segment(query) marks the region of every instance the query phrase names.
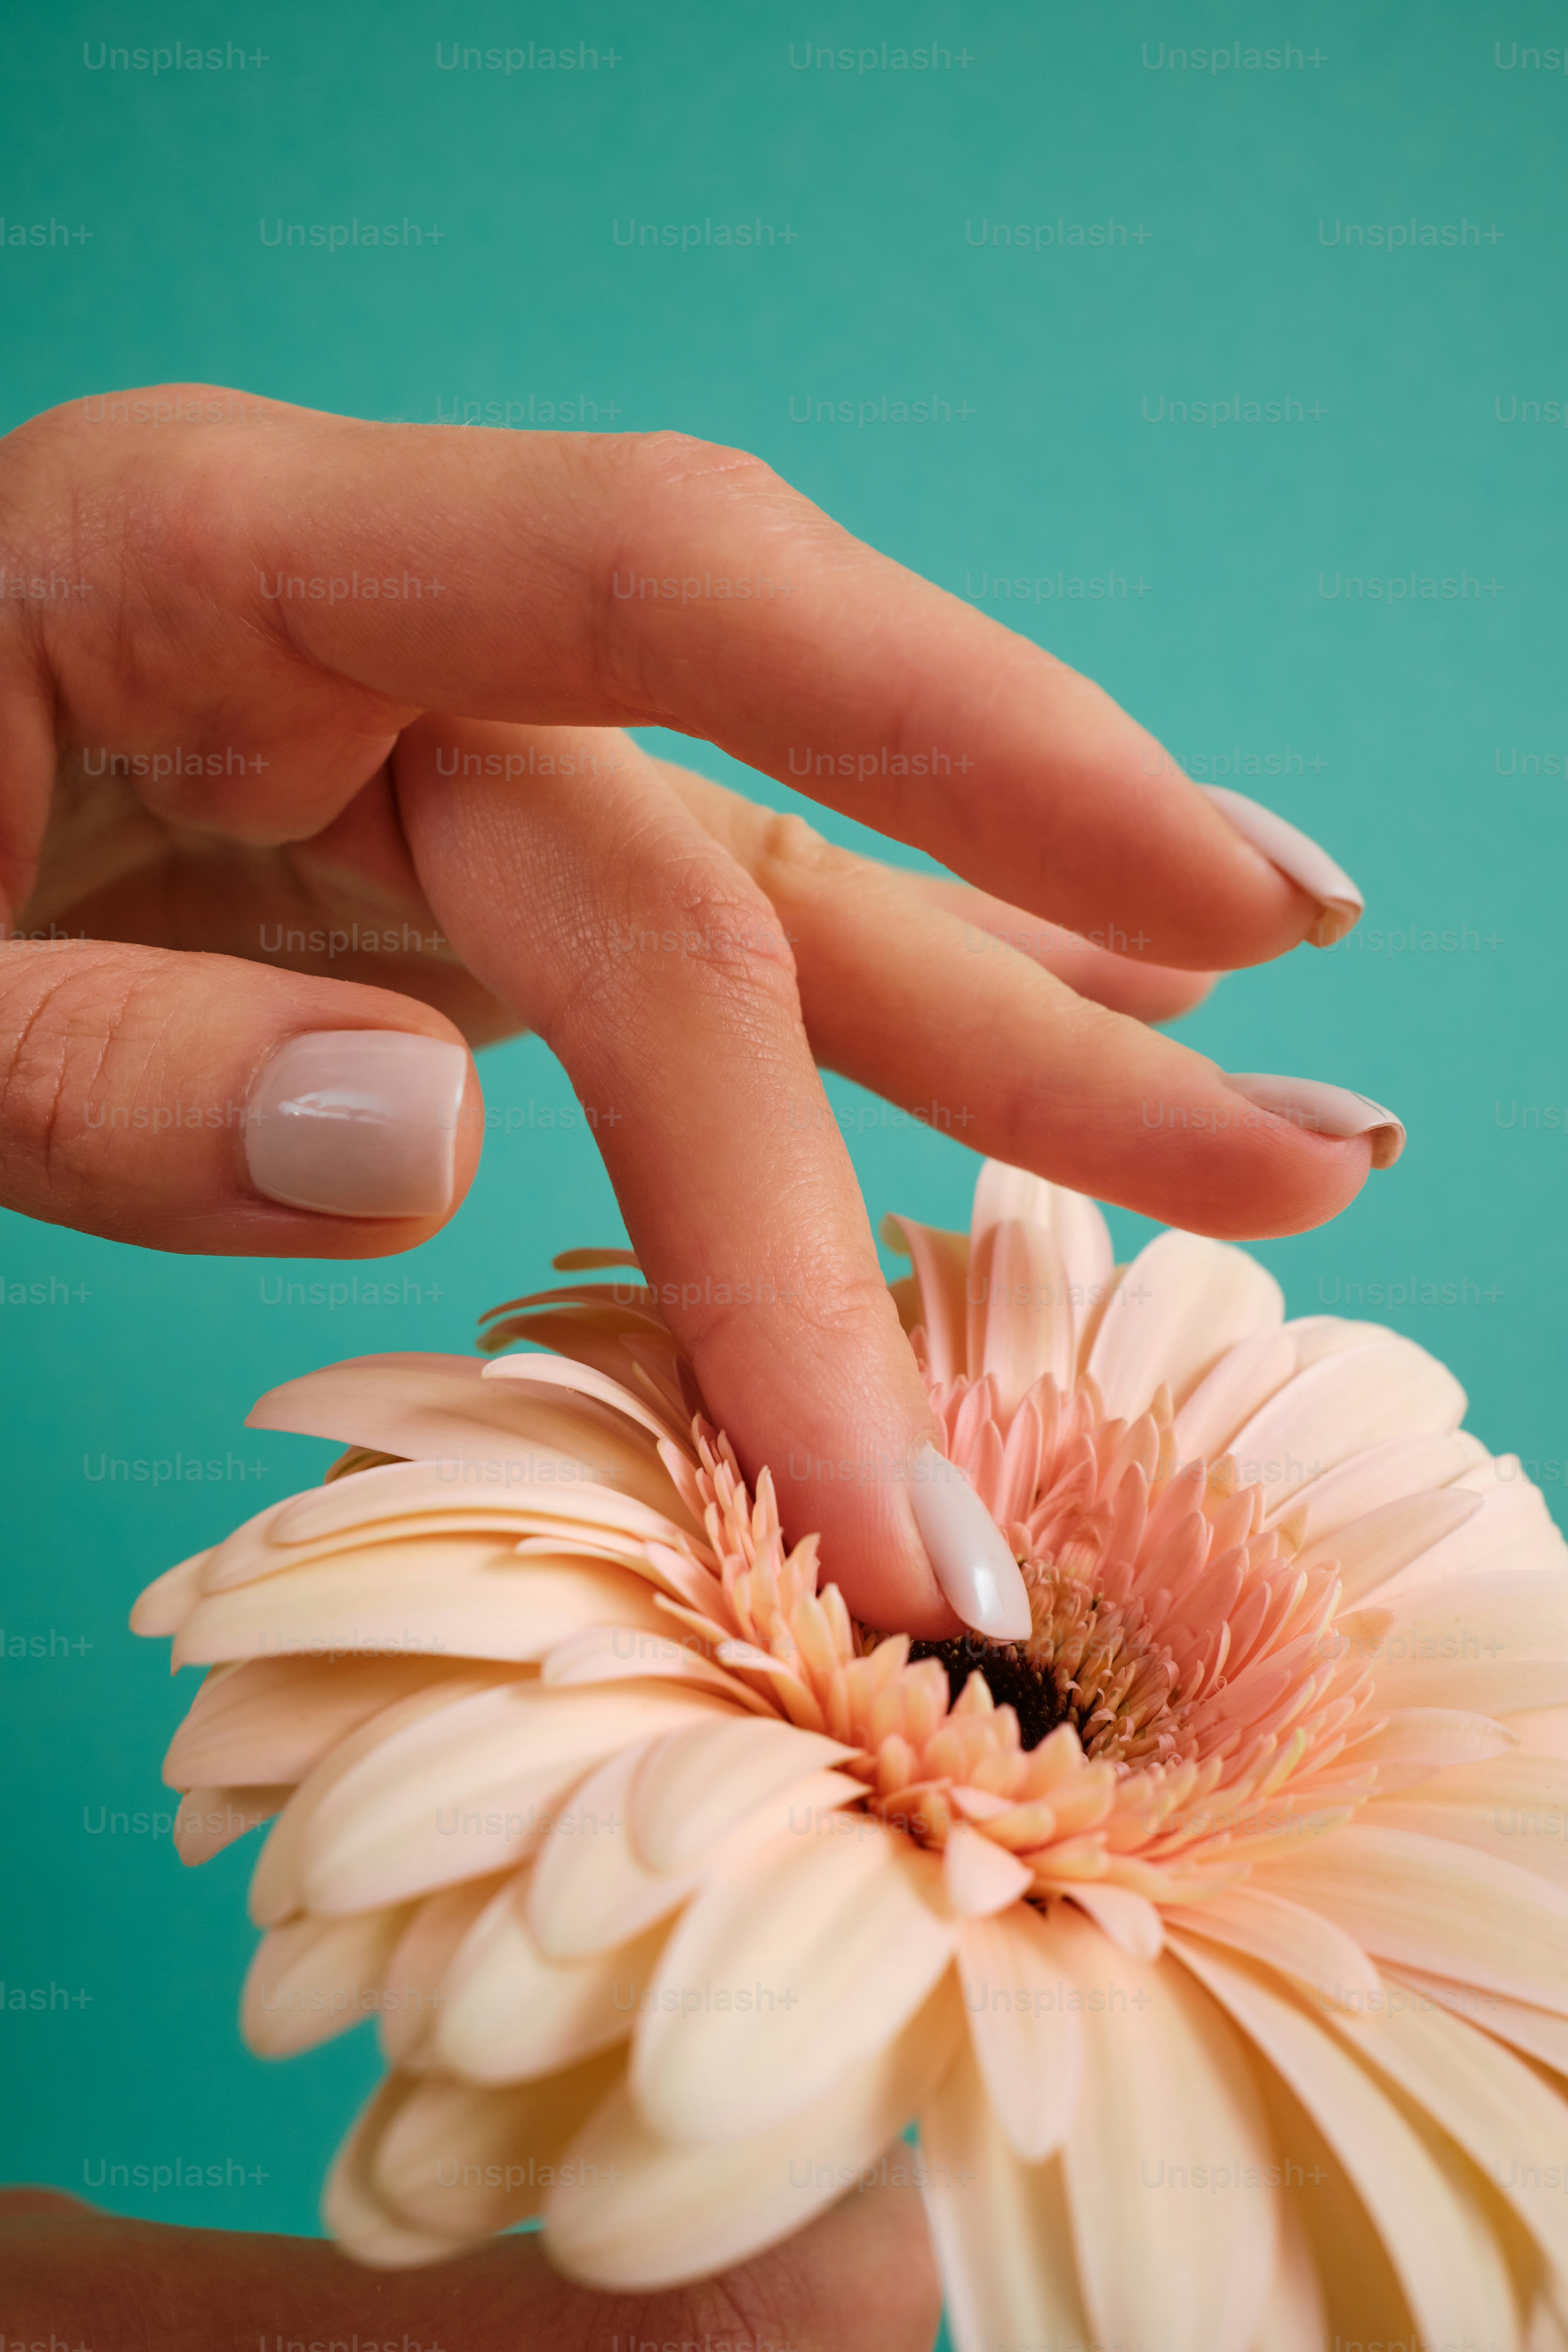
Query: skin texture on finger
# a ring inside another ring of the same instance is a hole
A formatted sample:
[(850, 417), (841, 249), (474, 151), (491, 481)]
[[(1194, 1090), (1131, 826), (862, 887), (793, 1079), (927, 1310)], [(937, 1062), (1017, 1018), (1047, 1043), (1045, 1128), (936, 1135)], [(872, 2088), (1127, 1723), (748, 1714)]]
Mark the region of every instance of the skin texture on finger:
[[(1159, 746), (1100, 689), (1039, 648), (854, 540), (754, 457), (675, 436), (575, 436), (368, 424), (258, 402), (246, 425), (90, 424), (74, 405), (34, 420), (0, 445), (0, 481), (20, 570), (58, 559), (119, 591), (18, 613), (4, 667), (12, 691), (30, 674), (33, 709), (58, 709), (67, 742), (212, 746), (219, 722), (272, 766), (265, 795), (243, 776), (168, 773), (151, 785), (154, 803), (258, 840), (290, 839), (336, 812), (384, 759), (396, 729), (422, 707), (534, 722), (658, 723), (712, 740), (753, 765), (934, 856), (983, 888), (1075, 929), (1147, 930), (1155, 958), (1184, 969), (1230, 968), (1279, 954), (1307, 935), (1318, 910), (1175, 770)], [(211, 387), (165, 387), (139, 397), (200, 396)]]
[(521, 731), (441, 719), (408, 731), (398, 750), (397, 787), (413, 854), (433, 903), (458, 907), (459, 872), (486, 877), (453, 918), (454, 939), (472, 971), (530, 1021), (561, 1058), (587, 1112), (646, 1277), (749, 1475), (771, 1467), (788, 1538), (821, 1533), (826, 1571), (867, 1622), (924, 1635), (956, 1630), (914, 1525), (907, 1465), (935, 1426), (881, 1270), (845, 1143), (826, 1104), (802, 1023), (790, 949), (767, 898), (670, 793), (656, 766), (628, 743), (614, 782), (586, 799), (572, 773), (546, 773), (591, 741), (567, 730), (530, 730), (536, 772), (509, 786), (480, 775), (447, 781), (436, 770), (436, 747), (456, 735), (476, 756), (517, 744)]
[(1134, 942), (1142, 936), (1111, 932), (1091, 940), (1027, 915), (1024, 910), (959, 882), (924, 874), (907, 877), (913, 894), (957, 917), (963, 925), (965, 953), (984, 954), (1008, 947), (1063, 981), (1079, 996), (1145, 1023), (1173, 1020), (1194, 1009), (1212, 992), (1217, 974), (1181, 970), (1145, 961)]
[(0, 955), (0, 1202), (32, 1217), (149, 1247), (188, 1253), (359, 1259), (408, 1250), (436, 1233), (463, 1199), (477, 1164), (484, 1118), (477, 1075), (469, 1062), (448, 1148), (452, 1181), (445, 1208), (428, 1213), (368, 1216), (318, 1213), (266, 1198), (252, 1179), (254, 1141), (266, 1111), (268, 1076), (286, 1047), (322, 1034), (362, 1033), (368, 1040), (425, 1038), (462, 1053), (457, 1032), (433, 1009), (379, 989), (274, 971), (234, 961), (94, 940), (9, 945)]
[(1294, 1232), (1327, 1221), (1360, 1190), (1372, 1163), (1366, 1137), (1334, 1141), (1267, 1111), (1230, 1089), (1212, 1062), (1124, 1014), (1085, 1001), (1041, 964), (1003, 943), (977, 955), (973, 929), (941, 888), (827, 844), (798, 817), (776, 815), (686, 772), (662, 769), (766, 893), (795, 948), (805, 1021), (817, 1058), (978, 1150), (1191, 1231), (1234, 1238)]
[(435, 2269), (391, 2273), (363, 2269), (326, 2241), (170, 2226), (108, 2216), (56, 2191), (0, 2189), (0, 2265), (7, 2330), (24, 2341), (63, 2339), (112, 2352), (252, 2352), (258, 2337), (309, 2342), (401, 2340), (448, 2346), (448, 2352), (606, 2352), (616, 2342), (768, 2342), (800, 2352), (929, 2352), (940, 2315), (940, 2291), (918, 2189), (881, 2186), (850, 2195), (795, 2237), (745, 2264), (692, 2287), (639, 2295), (597, 2294), (567, 2282), (550, 2267), (537, 2235), (510, 2236)]

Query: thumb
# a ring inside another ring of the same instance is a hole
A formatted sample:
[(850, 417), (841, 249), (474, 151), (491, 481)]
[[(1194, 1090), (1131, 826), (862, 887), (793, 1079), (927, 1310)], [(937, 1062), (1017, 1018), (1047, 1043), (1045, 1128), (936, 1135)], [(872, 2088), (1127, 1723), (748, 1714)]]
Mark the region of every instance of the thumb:
[(145, 1246), (188, 1253), (363, 1258), (414, 1248), (446, 1223), (468, 1187), (478, 1159), (484, 1120), (478, 1076), (461, 1035), (439, 1013), (405, 995), (218, 957), (95, 941), (0, 946), (0, 1203), (33, 1217)]

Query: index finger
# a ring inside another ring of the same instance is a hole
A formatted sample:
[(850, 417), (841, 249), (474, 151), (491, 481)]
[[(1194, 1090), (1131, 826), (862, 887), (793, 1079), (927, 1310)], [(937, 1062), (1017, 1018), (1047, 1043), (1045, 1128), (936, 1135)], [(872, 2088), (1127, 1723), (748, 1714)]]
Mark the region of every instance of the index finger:
[(68, 709), (86, 656), (117, 670), (173, 637), (184, 672), (211, 698), (247, 689), (263, 656), (323, 671), (384, 702), (395, 723), (426, 707), (532, 723), (657, 724), (710, 740), (751, 765), (931, 855), (1016, 907), (1127, 943), (1124, 951), (1196, 970), (1251, 963), (1346, 928), (1361, 908), (1356, 887), (1307, 838), (1235, 793), (1209, 797), (1100, 689), (1030, 642), (856, 541), (754, 457), (670, 434), (608, 436), (376, 424), (251, 401), (247, 424), (195, 422), (174, 435), (135, 422), (106, 433), (59, 409), (11, 437), (24, 492), (53, 499), (66, 543), (88, 516), (98, 545), (115, 546), (135, 593), (48, 614), (50, 656)]

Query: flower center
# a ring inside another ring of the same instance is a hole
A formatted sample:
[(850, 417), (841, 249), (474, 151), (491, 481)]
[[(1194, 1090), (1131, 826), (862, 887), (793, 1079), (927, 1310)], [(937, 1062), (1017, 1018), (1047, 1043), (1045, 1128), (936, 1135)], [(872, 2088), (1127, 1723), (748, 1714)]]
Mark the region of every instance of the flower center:
[(1137, 1607), (1116, 1602), (1047, 1559), (1023, 1563), (1035, 1627), (1025, 1643), (995, 1643), (973, 1632), (943, 1642), (912, 1643), (910, 1658), (935, 1657), (947, 1674), (951, 1703), (956, 1703), (972, 1672), (979, 1670), (996, 1705), (1011, 1705), (1018, 1719), (1021, 1747), (1031, 1750), (1064, 1722), (1074, 1726), (1086, 1756), (1133, 1766), (1162, 1762), (1183, 1747), (1187, 1715), (1177, 1690), (1178, 1669), (1169, 1651), (1150, 1638)]

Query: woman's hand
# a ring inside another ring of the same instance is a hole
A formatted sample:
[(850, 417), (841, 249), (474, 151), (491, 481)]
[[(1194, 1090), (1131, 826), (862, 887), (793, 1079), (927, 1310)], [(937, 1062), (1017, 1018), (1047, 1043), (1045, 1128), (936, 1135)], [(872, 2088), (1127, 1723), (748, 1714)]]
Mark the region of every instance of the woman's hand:
[(937, 2330), (942, 2297), (917, 2190), (881, 2185), (851, 2194), (793, 2239), (740, 2268), (688, 2288), (636, 2295), (600, 2294), (574, 2285), (550, 2268), (538, 2236), (501, 2237), (477, 2252), (424, 2272), (365, 2271), (325, 2241), (176, 2227), (120, 2219), (52, 2190), (0, 2189), (0, 2268), (7, 2339), (101, 2352), (247, 2352), (302, 2342), (324, 2352), (353, 2343), (405, 2352), (612, 2352), (620, 2347), (729, 2347), (729, 2352), (929, 2352)]
[[(1393, 1146), (1395, 1121), (1337, 1090), (1238, 1092), (1208, 1061), (1142, 1024), (1197, 1001), (1209, 973), (1338, 935), (1360, 908), (1354, 887), (1314, 845), (1236, 796), (1206, 797), (1099, 689), (1047, 654), (851, 539), (753, 457), (672, 436), (603, 437), (368, 425), (194, 386), (59, 408), (0, 442), (0, 1201), (30, 1214), (158, 1248), (365, 1257), (416, 1246), (453, 1213), (478, 1160), (483, 1111), (465, 1045), (530, 1025), (558, 1053), (595, 1128), (641, 1264), (745, 1465), (808, 1460), (813, 1475), (779, 1480), (786, 1530), (822, 1529), (831, 1572), (865, 1619), (929, 1636), (956, 1624), (915, 1530), (905, 1465), (932, 1427), (813, 1055), (973, 1147), (1177, 1223), (1234, 1235), (1297, 1230), (1333, 1215)], [(697, 736), (948, 864), (964, 885), (910, 876), (828, 847), (811, 829), (650, 758), (616, 729), (655, 724)]]

